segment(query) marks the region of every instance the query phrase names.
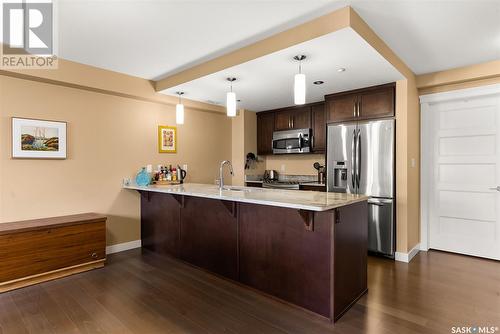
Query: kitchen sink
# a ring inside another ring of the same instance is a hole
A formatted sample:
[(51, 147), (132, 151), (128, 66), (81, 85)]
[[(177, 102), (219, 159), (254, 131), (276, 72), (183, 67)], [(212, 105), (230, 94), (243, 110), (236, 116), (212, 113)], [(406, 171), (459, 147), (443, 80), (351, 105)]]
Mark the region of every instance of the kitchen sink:
[(223, 190), (228, 191), (248, 192), (251, 192), (255, 190), (256, 189), (251, 189), (243, 187), (231, 186), (226, 186), (228, 187), (224, 187)]

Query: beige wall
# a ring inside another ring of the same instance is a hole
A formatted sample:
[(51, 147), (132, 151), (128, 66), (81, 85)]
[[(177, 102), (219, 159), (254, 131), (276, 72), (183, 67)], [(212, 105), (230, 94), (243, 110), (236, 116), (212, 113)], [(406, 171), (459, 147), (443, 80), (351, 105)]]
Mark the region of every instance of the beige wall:
[(396, 201), (397, 243), (396, 248), (398, 252), (407, 253), (420, 242), (420, 168), (420, 116), (418, 100), (418, 93), (414, 79), (405, 79), (397, 81), (396, 86)]
[(256, 113), (248, 110), (240, 110), (237, 116), (232, 119), (232, 162), (235, 174), (232, 178), (232, 185), (243, 186), (245, 183), (245, 175), (262, 175), (265, 168), (265, 162), (263, 161), (250, 165), (250, 169), (245, 170), (246, 155), (250, 152), (256, 154), (257, 150), (257, 122)]
[[(0, 222), (37, 218), (93, 211), (108, 215), (107, 234), (109, 245), (140, 239), (139, 196), (137, 192), (121, 189), (122, 177), (135, 174), (140, 167), (149, 164), (188, 164), (188, 182), (213, 183), (217, 176), (219, 161), (231, 158), (231, 121), (225, 114), (186, 109), (185, 124), (178, 127), (178, 154), (159, 154), (157, 148), (157, 125), (175, 125), (175, 105), (152, 102), (82, 89), (4, 76), (0, 76), (0, 114), (1, 118), (0, 139)], [(12, 116), (68, 121), (68, 160), (23, 160), (11, 159), (10, 148), (10, 120)]]
[(417, 76), (417, 85), (420, 95), (435, 93), (468, 88), (500, 83), (500, 60), (462, 67), (449, 70), (425, 74)]
[(232, 149), (232, 153), (231, 160), (234, 172), (234, 174), (232, 177), (232, 185), (240, 186), (244, 185), (244, 175), (245, 153), (245, 110), (239, 110), (236, 117), (232, 118), (231, 122), (232, 126), (232, 137), (231, 141)]

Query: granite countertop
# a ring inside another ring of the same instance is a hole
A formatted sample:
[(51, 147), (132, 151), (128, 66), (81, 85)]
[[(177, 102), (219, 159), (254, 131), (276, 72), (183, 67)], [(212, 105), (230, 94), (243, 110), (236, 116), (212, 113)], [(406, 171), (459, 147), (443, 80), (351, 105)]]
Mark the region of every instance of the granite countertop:
[(133, 184), (122, 186), (126, 189), (164, 193), (232, 201), (239, 202), (282, 207), (314, 211), (325, 211), (367, 200), (368, 196), (342, 193), (323, 192), (257, 188), (251, 187), (239, 187), (227, 186), (222, 192), (217, 185), (189, 183), (178, 185), (161, 185), (139, 186)]

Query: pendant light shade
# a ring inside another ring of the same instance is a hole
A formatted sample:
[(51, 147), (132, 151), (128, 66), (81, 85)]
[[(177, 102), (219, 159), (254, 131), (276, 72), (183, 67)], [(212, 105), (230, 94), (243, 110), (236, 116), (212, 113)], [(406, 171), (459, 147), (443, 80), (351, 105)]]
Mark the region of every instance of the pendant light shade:
[(177, 104), (176, 107), (176, 123), (179, 124), (184, 124), (184, 105), (182, 104)]
[(300, 73), (295, 75), (294, 82), (294, 103), (297, 105), (301, 105), (305, 104), (306, 88), (306, 79), (305, 74)]
[(306, 100), (306, 78), (305, 74), (301, 73), (301, 62), (307, 57), (304, 55), (298, 55), (294, 57), (294, 60), (299, 61), (299, 73), (295, 75), (294, 80), (294, 103), (297, 105), (301, 105), (305, 104)]
[(233, 92), (228, 92), (227, 95), (226, 105), (227, 109), (227, 116), (230, 117), (235, 117), (236, 115), (236, 94)]
[(230, 83), (230, 90), (231, 91), (227, 92), (226, 101), (227, 117), (235, 117), (236, 115), (236, 95), (232, 90), (232, 83), (237, 79), (235, 78), (227, 78), (227, 79)]
[(184, 124), (184, 105), (182, 104), (181, 97), (184, 93), (185, 92), (176, 92), (176, 93), (179, 97), (179, 102), (176, 106), (176, 124)]

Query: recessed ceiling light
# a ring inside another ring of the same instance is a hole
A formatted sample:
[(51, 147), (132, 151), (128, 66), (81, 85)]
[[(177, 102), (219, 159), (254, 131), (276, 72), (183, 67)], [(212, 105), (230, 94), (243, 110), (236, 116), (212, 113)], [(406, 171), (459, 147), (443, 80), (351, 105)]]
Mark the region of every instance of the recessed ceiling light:
[(320, 80), (316, 81), (315, 81), (312, 83), (316, 85), (320, 85), (324, 84), (324, 81)]
[(336, 70), (338, 71), (336, 72), (343, 72), (347, 70), (344, 68), (340, 68)]
[(241, 102), (241, 99), (238, 99), (235, 101), (240, 102)]

